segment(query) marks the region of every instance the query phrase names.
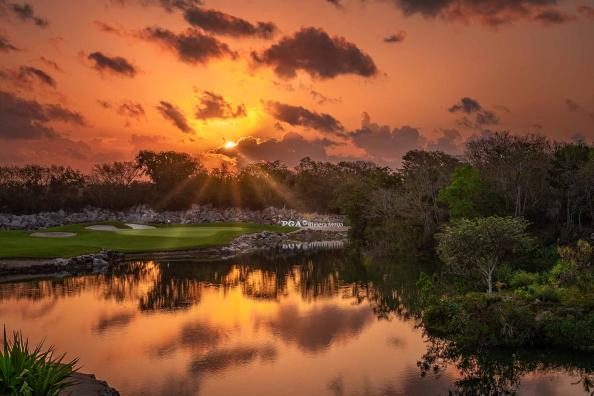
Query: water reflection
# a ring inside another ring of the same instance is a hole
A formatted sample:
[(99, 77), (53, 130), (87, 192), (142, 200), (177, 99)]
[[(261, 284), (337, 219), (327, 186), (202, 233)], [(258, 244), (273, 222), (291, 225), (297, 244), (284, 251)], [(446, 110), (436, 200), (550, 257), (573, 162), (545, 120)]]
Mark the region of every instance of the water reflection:
[(0, 314), (9, 329), (21, 329), (35, 342), (45, 337), (61, 351), (80, 356), (84, 369), (106, 379), (125, 395), (217, 395), (240, 394), (273, 395), (422, 395), (515, 392), (539, 394), (583, 394), (591, 391), (592, 360), (559, 358), (540, 356), (506, 358), (485, 353), (466, 354), (439, 340), (425, 340), (415, 318), (418, 314), (416, 280), (421, 270), (429, 270), (418, 263), (368, 263), (355, 256), (325, 252), (313, 255), (303, 253), (289, 257), (256, 257), (213, 263), (132, 262), (120, 266), (108, 274), (0, 285)]

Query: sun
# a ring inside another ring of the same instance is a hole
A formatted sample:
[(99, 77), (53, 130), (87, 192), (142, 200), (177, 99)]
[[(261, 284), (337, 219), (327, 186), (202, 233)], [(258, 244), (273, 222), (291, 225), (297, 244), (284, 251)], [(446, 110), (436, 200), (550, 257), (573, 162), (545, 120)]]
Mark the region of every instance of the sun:
[(224, 148), (227, 149), (231, 149), (237, 146), (237, 145), (238, 144), (233, 141), (227, 141), (226, 143), (225, 141)]

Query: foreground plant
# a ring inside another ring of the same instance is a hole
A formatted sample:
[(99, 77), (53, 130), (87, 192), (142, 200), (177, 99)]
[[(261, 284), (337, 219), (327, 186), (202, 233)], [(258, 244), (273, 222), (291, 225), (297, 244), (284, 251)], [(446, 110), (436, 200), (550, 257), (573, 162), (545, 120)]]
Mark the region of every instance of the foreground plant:
[(14, 332), (11, 340), (7, 339), (6, 329), (4, 329), (3, 349), (0, 353), (0, 395), (45, 396), (58, 396), (61, 391), (75, 384), (71, 377), (78, 369), (76, 365), (79, 359), (74, 359), (68, 362), (64, 362), (65, 354), (54, 358), (54, 349), (51, 345), (47, 350), (42, 351), (43, 341), (30, 351), (28, 340), (23, 338), (21, 332)]

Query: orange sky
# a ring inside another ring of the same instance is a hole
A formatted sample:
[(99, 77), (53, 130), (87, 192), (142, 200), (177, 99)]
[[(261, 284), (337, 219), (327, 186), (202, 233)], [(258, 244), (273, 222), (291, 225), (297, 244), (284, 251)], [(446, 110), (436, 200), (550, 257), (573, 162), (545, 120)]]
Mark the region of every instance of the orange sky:
[[(362, 158), (397, 166), (401, 154), (412, 148), (442, 149), (456, 154), (466, 138), (499, 130), (542, 133), (554, 139), (570, 139), (578, 135), (592, 142), (594, 135), (594, 0), (449, 0), (437, 1), (388, 0), (331, 2), (327, 0), (206, 0), (201, 6), (190, 0), (46, 0), (30, 1), (28, 9), (19, 0), (0, 0), (0, 163), (64, 163), (86, 169), (96, 162), (129, 159), (140, 149), (175, 149), (199, 155), (207, 162), (224, 159), (239, 160), (280, 159), (291, 163), (306, 155), (327, 160)], [(200, 38), (219, 45), (220, 54), (214, 55), (205, 47), (178, 50), (172, 37), (178, 37), (191, 28)], [(227, 139), (241, 143), (236, 148), (220, 150)], [(258, 22), (272, 23), (276, 27), (266, 34)], [(171, 117), (172, 110), (185, 119), (185, 127)], [(169, 41), (156, 38), (156, 31), (168, 31)], [(190, 12), (203, 18), (191, 27)], [(295, 67), (286, 74), (278, 70)], [(196, 58), (184, 58), (180, 51)]]

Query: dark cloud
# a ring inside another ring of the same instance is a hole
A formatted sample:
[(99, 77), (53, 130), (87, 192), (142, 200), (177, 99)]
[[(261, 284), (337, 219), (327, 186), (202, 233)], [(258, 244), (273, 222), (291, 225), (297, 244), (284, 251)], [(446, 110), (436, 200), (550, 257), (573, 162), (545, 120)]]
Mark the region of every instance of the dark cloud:
[(196, 29), (187, 29), (184, 33), (178, 34), (163, 28), (155, 27), (150, 27), (145, 29), (140, 33), (140, 37), (146, 40), (159, 43), (166, 48), (176, 53), (180, 60), (189, 63), (205, 63), (212, 59), (216, 59), (228, 56), (234, 58), (238, 55), (230, 49), (228, 45), (211, 36), (204, 34)]
[(452, 113), (457, 112), (463, 112), (469, 114), (474, 113), (479, 111), (483, 108), (477, 101), (469, 97), (465, 97), (460, 100), (460, 102), (454, 105), (447, 110)]
[(19, 48), (18, 48), (12, 44), (8, 38), (0, 31), (0, 52), (20, 51), (19, 50)]
[(227, 102), (223, 96), (209, 91), (204, 91), (199, 98), (200, 104), (196, 107), (195, 116), (198, 119), (204, 120), (213, 119), (222, 119), (237, 118), (246, 116), (246, 109), (243, 104), (239, 105), (234, 108), (229, 102)]
[(306, 140), (300, 135), (293, 132), (289, 132), (280, 139), (273, 139), (275, 138), (261, 140), (250, 136), (239, 139), (236, 146), (232, 149), (223, 149), (215, 150), (214, 153), (219, 154), (238, 159), (240, 163), (248, 163), (256, 161), (271, 161), (280, 160), (284, 163), (291, 166), (298, 164), (301, 159), (308, 156), (314, 160), (321, 160), (328, 161), (329, 157), (326, 152), (326, 148), (335, 145), (332, 141), (325, 139)]
[(110, 101), (106, 100), (97, 100), (97, 102), (102, 108), (107, 109), (115, 109), (116, 113), (123, 117), (128, 118), (140, 119), (145, 117), (145, 111), (143, 106), (139, 103), (132, 101), (123, 101), (119, 103), (115, 104)]
[(46, 125), (48, 122), (59, 121), (82, 126), (87, 125), (81, 113), (74, 112), (59, 105), (53, 104), (44, 105), (32, 100), (25, 99), (8, 92), (0, 91), (0, 138), (9, 139), (28, 139), (57, 138), (59, 135), (50, 127)]
[(317, 113), (300, 106), (294, 106), (273, 101), (268, 101), (266, 105), (268, 111), (276, 120), (284, 122), (294, 126), (301, 126), (314, 129), (322, 132), (343, 135), (344, 128), (341, 123), (332, 116), (325, 113)]
[(31, 22), (37, 26), (42, 27), (48, 26), (48, 22), (47, 19), (37, 16), (31, 4), (25, 3), (14, 3), (7, 0), (0, 0), (0, 15), (3, 11), (6, 14), (10, 14), (16, 17), (20, 20), (24, 22)]
[(361, 128), (350, 135), (353, 142), (356, 146), (366, 151), (369, 156), (374, 161), (380, 164), (384, 164), (394, 166), (400, 163), (402, 156), (410, 150), (422, 148), (425, 143), (425, 139), (417, 128), (406, 126), (399, 128), (392, 128), (387, 125), (380, 125), (372, 122), (368, 114), (364, 112)]
[(135, 66), (123, 57), (117, 56), (114, 57), (106, 55), (101, 52), (95, 52), (88, 55), (88, 59), (93, 62), (93, 67), (100, 72), (108, 72), (116, 75), (130, 77), (134, 77), (138, 72)]
[(184, 16), (187, 22), (194, 26), (199, 27), (205, 31), (215, 34), (222, 35), (226, 35), (236, 37), (258, 37), (268, 39), (272, 38), (278, 29), (274, 23), (270, 22), (258, 22), (254, 24), (246, 20), (216, 10), (194, 7), (186, 10)]
[(57, 84), (53, 77), (52, 77), (43, 70), (30, 66), (21, 66), (17, 69), (10, 69), (0, 70), (0, 80), (4, 80), (6, 83), (16, 87), (29, 88), (29, 89), (37, 84), (50, 87), (55, 88)]
[(287, 36), (260, 54), (253, 52), (252, 57), (255, 62), (273, 67), (276, 74), (284, 78), (291, 78), (296, 76), (297, 71), (301, 70), (317, 78), (326, 79), (345, 74), (354, 74), (366, 77), (377, 75), (378, 70), (372, 58), (361, 50), (354, 44), (339, 36), (332, 37), (321, 28), (303, 28), (291, 36)]
[(585, 5), (581, 5), (577, 7), (577, 11), (584, 17), (594, 19), (594, 7), (589, 6)]
[(398, 43), (403, 42), (406, 37), (406, 32), (402, 30), (401, 30), (397, 33), (386, 37), (382, 40), (386, 43)]
[(117, 109), (118, 114), (125, 117), (139, 119), (145, 117), (145, 111), (142, 104), (130, 101), (127, 101), (120, 104)]
[(47, 85), (52, 87), (56, 87), (56, 81), (52, 77), (42, 70), (34, 67), (28, 66), (21, 66), (19, 70), (19, 77), (25, 79), (30, 78), (34, 78)]
[(563, 24), (571, 21), (575, 19), (575, 17), (557, 9), (551, 8), (550, 9), (546, 9), (539, 12), (534, 16), (534, 19), (546, 25), (554, 25)]
[(568, 111), (573, 112), (577, 112), (582, 110), (582, 108), (580, 104), (579, 104), (575, 101), (571, 99), (567, 98), (565, 101), (565, 104)]
[(459, 125), (470, 128), (479, 128), (485, 125), (494, 125), (499, 123), (499, 119), (495, 114), (495, 113), (482, 107), (479, 102), (474, 99), (468, 97), (464, 97), (460, 101), (449, 108), (448, 111), (452, 113), (461, 113), (474, 116), (474, 122), (466, 116), (457, 121)]
[(484, 24), (495, 27), (521, 19), (535, 19), (540, 20), (550, 18), (556, 19), (560, 16), (564, 23), (570, 20), (562, 17), (562, 12), (552, 7), (557, 4), (559, 0), (389, 0), (407, 16), (418, 15), (428, 18), (439, 17), (449, 21), (469, 22), (475, 19)]
[(177, 128), (186, 133), (193, 133), (194, 131), (192, 127), (189, 124), (185, 116), (179, 108), (170, 103), (165, 101), (161, 101), (157, 109), (162, 116), (174, 124)]
[(122, 5), (135, 4), (143, 6), (159, 6), (169, 12), (177, 10), (184, 10), (189, 8), (201, 6), (203, 1), (199, 0), (111, 0), (111, 3), (116, 4)]

